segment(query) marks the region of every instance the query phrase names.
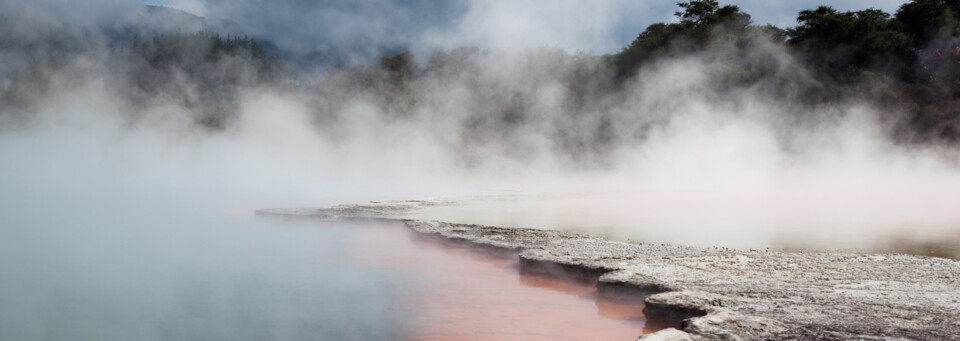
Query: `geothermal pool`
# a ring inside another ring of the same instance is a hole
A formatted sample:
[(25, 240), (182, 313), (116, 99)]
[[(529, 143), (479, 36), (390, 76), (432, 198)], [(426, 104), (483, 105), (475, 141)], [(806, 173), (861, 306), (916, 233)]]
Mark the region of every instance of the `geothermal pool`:
[(324, 260), (333, 264), (348, 264), (358, 267), (400, 272), (399, 280), (384, 284), (390, 286), (403, 285), (408, 292), (391, 308), (408, 317), (409, 334), (405, 338), (420, 340), (589, 340), (631, 340), (646, 332), (642, 301), (623, 298), (608, 298), (596, 296), (594, 284), (528, 273), (519, 268), (517, 255), (498, 252), (445, 242), (437, 237), (420, 235), (398, 224), (354, 226), (351, 250), (342, 255)]
[(168, 340), (173, 339), (252, 340), (276, 339), (297, 340), (457, 340), (480, 339), (523, 340), (633, 339), (646, 331), (641, 302), (597, 298), (593, 285), (528, 274), (519, 270), (516, 256), (486, 252), (425, 237), (398, 225), (368, 225), (260, 219), (248, 215), (226, 216), (201, 212), (175, 200), (85, 200), (89, 197), (39, 196), (4, 202), (0, 219), (0, 340), (70, 339), (75, 340)]

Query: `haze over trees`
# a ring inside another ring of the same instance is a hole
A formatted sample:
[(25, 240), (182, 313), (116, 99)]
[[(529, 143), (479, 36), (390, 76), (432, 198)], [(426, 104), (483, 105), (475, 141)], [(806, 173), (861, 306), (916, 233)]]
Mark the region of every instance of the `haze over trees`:
[[(823, 7), (800, 12), (793, 27), (759, 25), (740, 8), (711, 0), (680, 2), (674, 20), (650, 25), (607, 55), (548, 47), (518, 46), (535, 36), (554, 43), (557, 32), (527, 35), (523, 41), (502, 40), (506, 48), (458, 46), (450, 40), (501, 41), (506, 28), (468, 25), (383, 54), (387, 41), (348, 63), (329, 63), (320, 75), (303, 70), (305, 60), (283, 53), (279, 44), (215, 27), (202, 17), (175, 16), (197, 26), (108, 27), (83, 26), (56, 16), (34, 18), (0, 10), (0, 145), (13, 186), (9, 202), (30, 194), (42, 201), (92, 174), (99, 180), (76, 194), (80, 203), (98, 195), (99, 188), (142, 182), (147, 192), (177, 187), (174, 201), (189, 203), (198, 191), (218, 194), (197, 200), (277, 206), (334, 204), (375, 199), (472, 194), (477, 190), (512, 188), (574, 193), (609, 192), (626, 193), (592, 201), (568, 212), (598, 226), (615, 226), (624, 236), (683, 243), (699, 237), (716, 246), (718, 241), (829, 244), (861, 245), (886, 242), (863, 238), (901, 232), (918, 240), (940, 240), (957, 226), (954, 194), (958, 192), (958, 59), (952, 53), (960, 41), (955, 4), (946, 1), (912, 0), (891, 14), (869, 9), (844, 11)], [(507, 5), (492, 14), (473, 8), (462, 18), (487, 18), (518, 9)], [(562, 21), (537, 18), (538, 29)], [(370, 28), (369, 33), (379, 38), (396, 36)], [(233, 200), (238, 187), (248, 195), (246, 200)], [(480, 30), (480, 39), (472, 40), (466, 29)], [(425, 54), (422, 46), (449, 46)], [(34, 191), (35, 185), (46, 185), (49, 195)], [(151, 7), (144, 18), (166, 10)], [(223, 23), (239, 29), (250, 22)], [(590, 32), (562, 42), (582, 41)], [(285, 201), (295, 192), (303, 202)], [(546, 5), (524, 7), (524, 14)], [(538, 213), (555, 220), (552, 210)], [(14, 4), (29, 9), (33, 1)]]
[(934, 0), (914, 0), (904, 4), (893, 16), (875, 9), (841, 12), (826, 6), (799, 12), (796, 27), (781, 29), (776, 27), (750, 25), (750, 14), (743, 13), (735, 6), (720, 6), (716, 0), (680, 2), (679, 23), (651, 25), (628, 46), (611, 58), (619, 79), (631, 77), (640, 66), (655, 58), (675, 58), (696, 53), (706, 53), (712, 58), (721, 58), (732, 66), (731, 85), (746, 86), (761, 82), (775, 94), (786, 91), (769, 82), (775, 56), (758, 54), (757, 37), (764, 37), (766, 42), (782, 45), (810, 71), (816, 82), (799, 89), (803, 103), (814, 105), (857, 98), (879, 102), (897, 108), (901, 115), (900, 138), (911, 140), (955, 142), (960, 135), (958, 96), (960, 92), (960, 55), (953, 53), (960, 42), (960, 13), (957, 2)]
[[(522, 155), (534, 144), (522, 136), (533, 133), (545, 135), (551, 147), (579, 163), (604, 164), (606, 156), (601, 151), (617, 145), (641, 144), (650, 128), (667, 119), (669, 107), (628, 106), (639, 82), (671, 82), (651, 70), (661, 63), (678, 61), (707, 66), (704, 86), (717, 103), (733, 103), (745, 93), (783, 103), (785, 120), (801, 121), (803, 113), (822, 106), (861, 101), (885, 106), (890, 137), (901, 143), (960, 143), (960, 53), (953, 50), (960, 42), (960, 3), (946, 0), (911, 0), (891, 15), (875, 9), (842, 12), (826, 6), (799, 12), (796, 27), (784, 28), (753, 24), (750, 14), (713, 0), (678, 2), (677, 22), (652, 24), (618, 53), (600, 56), (580, 52), (572, 54), (559, 49), (536, 48), (517, 54), (468, 46), (420, 57), (407, 52), (383, 56), (378, 66), (363, 65), (331, 70), (318, 79), (301, 79), (278, 56), (269, 56), (261, 42), (247, 37), (223, 36), (213, 32), (169, 33), (109, 41), (89, 40), (110, 48), (71, 48), (68, 58), (44, 58), (43, 54), (30, 55), (29, 67), (4, 69), (0, 97), (7, 119), (23, 120), (23, 111), (45, 98), (55, 74), (66, 72), (80, 60), (100, 60), (126, 104), (134, 108), (172, 102), (189, 110), (198, 125), (215, 130), (226, 129), (237, 112), (238, 99), (245, 89), (267, 89), (300, 95), (313, 111), (318, 130), (331, 133), (359, 98), (376, 107), (387, 120), (451, 120), (452, 103), (463, 107), (451, 123), (461, 134), (447, 142), (464, 148), (464, 163), (474, 162), (486, 152)], [(22, 47), (11, 33), (0, 48), (11, 49)], [(545, 105), (545, 89), (555, 92), (559, 102)]]

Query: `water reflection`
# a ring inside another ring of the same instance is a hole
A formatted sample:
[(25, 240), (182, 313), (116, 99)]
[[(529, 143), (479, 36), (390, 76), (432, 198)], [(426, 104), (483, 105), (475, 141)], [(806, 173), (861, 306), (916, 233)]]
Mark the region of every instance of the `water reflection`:
[(399, 225), (378, 226), (357, 226), (372, 240), (356, 242), (350, 253), (326, 260), (359, 266), (401, 269), (410, 276), (410, 295), (399, 308), (413, 320), (410, 338), (416, 340), (470, 340), (485, 339), (508, 340), (632, 340), (646, 332), (641, 300), (597, 296), (594, 284), (520, 271), (516, 253), (498, 252), (463, 245), (415, 233)]

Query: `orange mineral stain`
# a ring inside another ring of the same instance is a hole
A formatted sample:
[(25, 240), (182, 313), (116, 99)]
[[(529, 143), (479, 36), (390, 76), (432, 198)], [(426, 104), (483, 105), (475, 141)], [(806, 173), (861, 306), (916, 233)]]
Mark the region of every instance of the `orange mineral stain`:
[(401, 270), (417, 278), (415, 288), (407, 288), (411, 293), (396, 309), (412, 321), (410, 340), (635, 340), (639, 335), (652, 332), (645, 328), (646, 321), (642, 312), (643, 306), (639, 299), (598, 297), (594, 284), (528, 273), (519, 269), (517, 255), (482, 250), (475, 247), (443, 242), (434, 238), (426, 238), (399, 225), (387, 225), (380, 226), (359, 226), (377, 237), (351, 241), (354, 252), (332, 261), (367, 266), (377, 266)]

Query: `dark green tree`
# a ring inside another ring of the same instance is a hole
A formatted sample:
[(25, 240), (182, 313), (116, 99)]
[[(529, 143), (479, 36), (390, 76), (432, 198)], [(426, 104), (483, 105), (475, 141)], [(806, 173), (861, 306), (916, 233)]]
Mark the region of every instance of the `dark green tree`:
[(690, 21), (694, 23), (700, 23), (715, 15), (719, 7), (719, 3), (714, 0), (696, 0), (694, 1), (677, 3), (677, 5), (683, 9), (682, 11), (677, 11), (674, 15), (684, 21)]
[(750, 15), (741, 12), (738, 6), (720, 6), (716, 0), (695, 0), (693, 1), (676, 3), (682, 9), (674, 14), (682, 21), (670, 24), (660, 23), (652, 24), (629, 45), (619, 53), (611, 57), (611, 61), (616, 71), (617, 80), (622, 80), (632, 75), (641, 64), (653, 59), (677, 53), (691, 54), (710, 50), (710, 45), (717, 43), (738, 42), (743, 39), (750, 24)]
[(901, 31), (910, 37), (913, 47), (921, 48), (938, 38), (955, 37), (960, 33), (960, 1), (954, 0), (913, 0), (901, 6), (895, 15), (895, 19), (900, 26)]
[(413, 54), (408, 51), (405, 51), (392, 56), (382, 56), (380, 64), (383, 70), (400, 79), (408, 79), (419, 73), (419, 66), (415, 60)]
[(798, 16), (798, 25), (787, 31), (789, 42), (803, 58), (814, 67), (854, 80), (864, 71), (898, 64), (909, 52), (908, 37), (898, 30), (896, 23), (892, 21), (890, 15), (877, 9), (841, 12), (825, 5), (816, 9), (801, 11)]

